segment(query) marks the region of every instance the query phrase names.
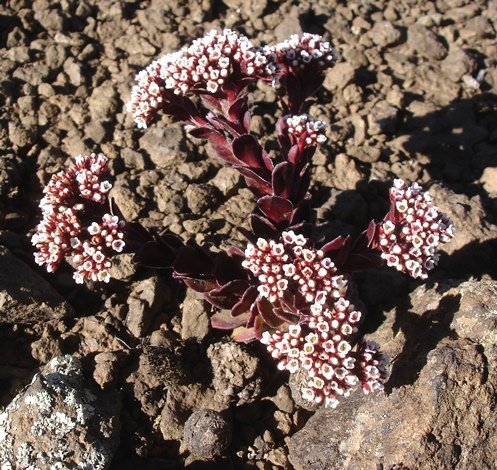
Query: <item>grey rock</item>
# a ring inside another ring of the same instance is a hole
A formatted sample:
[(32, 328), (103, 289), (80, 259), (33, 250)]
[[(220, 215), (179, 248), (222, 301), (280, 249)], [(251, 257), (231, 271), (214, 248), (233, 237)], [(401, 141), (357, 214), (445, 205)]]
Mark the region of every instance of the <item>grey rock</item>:
[(110, 196), (115, 202), (122, 212), (126, 220), (132, 221), (137, 219), (140, 211), (140, 205), (138, 204), (136, 192), (131, 189), (129, 185), (130, 182), (125, 174), (118, 175), (110, 192)]
[(460, 338), (466, 338), (484, 346), (486, 348), (493, 348), (497, 342), (497, 282), (487, 279), (479, 282), (471, 281), (465, 282), (460, 285), (447, 291), (446, 296), (452, 296), (458, 299), (459, 305), (458, 309), (455, 313), (450, 326), (457, 334)]
[(137, 34), (130, 35), (132, 36), (125, 35), (117, 39), (115, 43), (116, 47), (125, 51), (130, 55), (137, 54), (142, 54), (146, 56), (154, 56), (156, 53), (156, 48), (146, 39), (142, 37)]
[(363, 171), (361, 171), (356, 162), (346, 154), (338, 154), (336, 157), (334, 162), (335, 170), (332, 174), (330, 184), (333, 188), (345, 190), (348, 189), (355, 189), (358, 182), (366, 178)]
[(483, 185), (484, 189), (489, 193), (493, 194), (497, 193), (497, 168), (493, 167), (487, 167), (483, 172), (482, 176), (481, 176), (480, 180)]
[(230, 422), (221, 413), (211, 410), (201, 410), (193, 413), (188, 419), (185, 424), (184, 431), (184, 442), (191, 454), (197, 457), (210, 459), (224, 454), (227, 450), (232, 438), (232, 427)]
[(119, 359), (117, 354), (113, 352), (105, 352), (95, 355), (95, 369), (93, 375), (95, 382), (103, 389), (108, 389), (116, 383), (118, 376)]
[(142, 154), (138, 152), (128, 148), (123, 148), (121, 152), (121, 156), (123, 160), (126, 167), (129, 168), (134, 168), (138, 170), (145, 170), (145, 160)]
[(313, 401), (304, 400), (302, 397), (302, 388), (309, 382), (309, 377), (304, 369), (300, 369), (299, 371), (293, 374), (290, 374), (289, 381), (289, 386), (292, 398), (294, 403), (299, 407), (309, 411), (315, 411), (320, 408), (319, 404)]
[(299, 10), (297, 6), (293, 6), (290, 11), (285, 17), (285, 21), (279, 22), (274, 31), (274, 34), (277, 40), (278, 41), (282, 41), (287, 39), (290, 35), (295, 34), (302, 35), (303, 33), (302, 27), (300, 23)]
[[(369, 469), (382, 465), (388, 468), (421, 468), (431, 470), (443, 468), (492, 468), (494, 463), (492, 449), (496, 439), (496, 419), (492, 409), (492, 397), (495, 392), (495, 367), (486, 365), (488, 358), (473, 344), (456, 342), (452, 345), (442, 345), (429, 354), (427, 365), (414, 385), (393, 391), (389, 397), (379, 397), (368, 403), (355, 402), (351, 399), (335, 410), (318, 411), (309, 421), (303, 430), (295, 434), (289, 441), (289, 457), (296, 470), (344, 468), (348, 470)], [(483, 378), (490, 371), (492, 383)], [(456, 444), (452, 438), (454, 432), (460, 437)]]
[(72, 308), (52, 286), (26, 264), (10, 252), (7, 248), (0, 246), (0, 264), (2, 268), (0, 272), (0, 323), (15, 323), (24, 324), (39, 323), (50, 320), (59, 319), (72, 316), (73, 312)]
[[(13, 196), (17, 193), (18, 187), (22, 179), (22, 162), (20, 158), (11, 153), (2, 155), (0, 162), (0, 201), (5, 201), (8, 198)], [(1, 202), (0, 203), (1, 208)]]
[(8, 124), (8, 131), (9, 139), (13, 145), (19, 148), (24, 148), (33, 145), (36, 137), (34, 132), (30, 129), (26, 129), (22, 124), (11, 121)]
[(99, 121), (95, 120), (92, 120), (85, 126), (84, 131), (85, 137), (90, 139), (97, 144), (101, 143), (106, 139), (108, 132), (107, 128)]
[(71, 356), (60, 356), (51, 360), (40, 373), (36, 375), (30, 385), (15, 398), (0, 415), (0, 463), (3, 468), (38, 468), (43, 470), (51, 468), (82, 468), (102, 469), (108, 468), (119, 440), (120, 417), (120, 397), (116, 393), (96, 394), (96, 390), (91, 390), (84, 378), (79, 360)]
[(347, 154), (356, 159), (362, 162), (367, 163), (373, 163), (379, 160), (381, 156), (381, 152), (378, 148), (368, 145), (364, 145), (360, 147), (351, 147), (347, 149)]
[(416, 23), (408, 27), (408, 44), (422, 57), (433, 60), (442, 60), (447, 54), (447, 50), (445, 46), (433, 32), (424, 26), (418, 23)]

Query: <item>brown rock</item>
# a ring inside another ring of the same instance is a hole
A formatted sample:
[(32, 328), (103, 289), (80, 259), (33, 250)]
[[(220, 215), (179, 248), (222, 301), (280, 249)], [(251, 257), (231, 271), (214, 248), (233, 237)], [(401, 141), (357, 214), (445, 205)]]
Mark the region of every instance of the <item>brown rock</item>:
[(104, 352), (96, 355), (95, 358), (95, 369), (93, 375), (94, 380), (103, 389), (107, 389), (114, 385), (118, 377), (118, 371), (119, 359), (116, 353), (108, 352)]
[(372, 29), (370, 30), (369, 35), (375, 44), (380, 47), (383, 48), (390, 46), (396, 43), (400, 40), (401, 36), (400, 30), (395, 27), (391, 22), (387, 21), (379, 21), (374, 24)]
[(497, 443), (496, 418), (493, 412), (492, 398), (495, 393), (495, 367), (486, 361), (493, 358), (487, 357), (473, 344), (462, 341), (456, 341), (449, 345), (440, 346), (429, 354), (427, 364), (415, 384), (408, 387), (394, 390), (388, 397), (379, 396), (366, 403), (354, 403), (351, 399), (335, 410), (318, 411), (309, 421), (303, 430), (295, 434), (289, 441), (290, 460), (296, 469), (340, 468), (347, 469), (371, 469), (383, 464), (387, 468), (420, 468), (431, 470), (458, 468), (470, 470), (476, 468), (492, 468), (494, 463), (493, 448)]
[(359, 168), (355, 161), (346, 154), (338, 154), (335, 159), (335, 171), (332, 175), (332, 181), (330, 182), (332, 187), (338, 189), (355, 189), (358, 182), (364, 179), (365, 177), (364, 173)]
[(73, 312), (71, 307), (59, 293), (53, 289), (51, 285), (22, 261), (16, 257), (6, 248), (0, 246), (0, 264), (2, 268), (0, 272), (0, 323), (19, 323), (24, 324), (35, 323), (72, 316)]
[(144, 149), (148, 154), (153, 163), (159, 168), (165, 166), (169, 162), (173, 162), (177, 161), (178, 156), (183, 146), (183, 132), (181, 128), (174, 126), (168, 126), (166, 127), (152, 127), (146, 130), (144, 134), (139, 140), (140, 148)]
[(232, 427), (230, 422), (221, 413), (211, 410), (201, 410), (193, 413), (188, 419), (185, 424), (184, 431), (184, 442), (189, 451), (196, 457), (210, 459), (222, 455), (226, 452), (232, 437)]
[(182, 316), (181, 317), (181, 336), (183, 340), (185, 340), (194, 338), (199, 341), (206, 337), (210, 330), (210, 322), (207, 314), (205, 305), (203, 300), (199, 298), (197, 294), (189, 288), (186, 297), (181, 307)]
[(433, 32), (424, 26), (418, 23), (416, 23), (408, 27), (408, 44), (422, 57), (433, 60), (442, 60), (447, 54), (447, 50), (445, 46)]
[(497, 193), (497, 167), (487, 167), (483, 172), (482, 176), (481, 176), (480, 180), (483, 185), (484, 189), (489, 193)]
[(370, 469), (382, 465), (386, 468), (419, 468), (428, 469), (455, 468), (468, 469), (493, 467), (493, 448), (497, 442), (497, 419), (493, 410), (493, 400), (497, 387), (497, 370), (495, 360), (497, 306), (494, 301), (496, 290), (495, 280), (482, 284), (470, 281), (459, 286), (454, 282), (439, 283), (432, 288), (421, 286), (410, 295), (409, 309), (399, 308), (387, 313), (387, 320), (373, 336), (391, 356), (396, 358), (387, 388), (391, 392), (370, 397), (357, 393), (345, 400), (334, 410), (319, 410), (302, 429), (289, 440), (290, 459), (296, 470), (317, 468)]
[(147, 333), (153, 322), (156, 315), (162, 311), (164, 307), (170, 299), (170, 290), (159, 277), (153, 277), (137, 283), (132, 291), (128, 300), (129, 311), (126, 320), (126, 325), (130, 332), (136, 337), (142, 337)]
[(249, 351), (248, 347), (238, 343), (230, 341), (211, 344), (207, 350), (207, 354), (212, 364), (213, 376), (212, 386), (216, 392), (216, 400), (227, 407), (233, 402), (238, 405), (241, 405), (253, 402), (260, 395), (262, 386), (261, 367), (259, 358)]

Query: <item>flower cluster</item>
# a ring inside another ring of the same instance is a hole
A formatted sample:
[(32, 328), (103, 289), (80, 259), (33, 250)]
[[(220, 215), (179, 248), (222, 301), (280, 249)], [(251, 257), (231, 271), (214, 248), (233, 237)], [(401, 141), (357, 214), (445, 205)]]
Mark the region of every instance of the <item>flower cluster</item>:
[(136, 84), (131, 91), (131, 97), (128, 106), (134, 117), (136, 123), (139, 128), (146, 128), (148, 124), (155, 115), (160, 109), (165, 97), (165, 89), (160, 75), (161, 65), (159, 61), (154, 61), (145, 69), (139, 72), (135, 79)]
[[(109, 281), (109, 269), (112, 265), (110, 258), (114, 253), (122, 251), (124, 246), (124, 222), (106, 212), (107, 195), (112, 186), (110, 182), (101, 179), (108, 170), (106, 157), (100, 153), (77, 157), (73, 166), (54, 175), (44, 190), (44, 196), (39, 203), (44, 216), (31, 240), (36, 249), (35, 262), (40, 265), (45, 265), (48, 272), (54, 272), (66, 257), (71, 257), (76, 269), (74, 276), (77, 283), (82, 283), (84, 279)], [(101, 222), (94, 222), (100, 212), (102, 213)]]
[(103, 215), (101, 223), (94, 222), (88, 226), (86, 232), (92, 237), (83, 241), (77, 237), (72, 237), (70, 241), (73, 255), (72, 260), (77, 267), (74, 276), (76, 283), (82, 284), (85, 278), (94, 281), (100, 281), (109, 282), (110, 278), (109, 271), (112, 265), (109, 255), (114, 252), (121, 253), (125, 245), (124, 239), (124, 230), (125, 222), (116, 217), (106, 213)]
[(327, 140), (325, 135), (326, 129), (326, 122), (319, 120), (314, 120), (309, 114), (304, 114), (300, 115), (290, 115), (285, 117), (285, 122), (287, 126), (287, 131), (292, 144), (295, 144), (301, 142), (307, 146), (314, 146), (319, 143), (323, 143)]
[(326, 302), (329, 296), (337, 298), (343, 293), (347, 286), (347, 280), (341, 275), (336, 275), (336, 270), (331, 260), (323, 256), (323, 252), (309, 247), (309, 241), (302, 235), (297, 235), (292, 231), (282, 232), (279, 242), (258, 238), (256, 245), (249, 243), (245, 251), (245, 259), (242, 263), (243, 267), (251, 272), (259, 281), (258, 292), (272, 303), (283, 297), (286, 292), (299, 293), (307, 304), (321, 303)]
[(301, 36), (295, 34), (290, 36), (290, 38), (272, 47), (267, 47), (265, 50), (267, 54), (277, 64), (294, 72), (301, 70), (314, 68), (321, 70), (332, 67), (336, 62), (338, 55), (329, 42), (323, 40), (320, 35), (305, 33)]
[(289, 325), (287, 331), (264, 332), (261, 341), (267, 348), (269, 352), (278, 362), (278, 368), (293, 373), (303, 369), (307, 378), (307, 384), (302, 389), (302, 395), (304, 399), (318, 403), (324, 403), (326, 407), (337, 407), (339, 396), (348, 396), (359, 382), (365, 392), (382, 389), (385, 376), (384, 357), (373, 348), (371, 343), (358, 345), (357, 350), (353, 351), (353, 340), (357, 333), (357, 326), (361, 318), (361, 313), (345, 298), (341, 297), (329, 307), (317, 303), (311, 306), (311, 313), (304, 318), (300, 324)]
[(422, 190), (420, 186), (415, 183), (408, 185), (400, 179), (396, 179), (390, 191), (391, 209), (389, 213), (378, 228), (378, 242), (382, 258), (386, 259), (387, 265), (416, 278), (426, 279), (428, 272), (437, 264), (439, 257), (438, 251), (441, 243), (448, 242), (454, 235), (454, 227), (448, 217), (440, 213), (433, 204), (430, 195)]
[(166, 98), (166, 90), (170, 90), (177, 95), (184, 95), (193, 90), (214, 94), (230, 81), (242, 82), (245, 77), (271, 79), (277, 67), (244, 36), (227, 29), (220, 33), (214, 29), (202, 38), (195, 40), (190, 46), (173, 53), (167, 54), (151, 64), (136, 76), (136, 84), (132, 91), (129, 106), (139, 127), (145, 127)]

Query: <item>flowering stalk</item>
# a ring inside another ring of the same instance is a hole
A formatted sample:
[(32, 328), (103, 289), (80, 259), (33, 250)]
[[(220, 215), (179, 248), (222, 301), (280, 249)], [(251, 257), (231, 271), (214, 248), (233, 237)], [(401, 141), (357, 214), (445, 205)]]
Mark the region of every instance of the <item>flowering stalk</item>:
[[(32, 240), (37, 249), (36, 261), (54, 272), (64, 257), (71, 257), (76, 267), (75, 279), (108, 280), (111, 255), (126, 247), (138, 265), (172, 270), (173, 278), (182, 281), (220, 311), (211, 317), (212, 327), (233, 330), (234, 340), (246, 342), (260, 339), (282, 370), (303, 371), (307, 376), (301, 393), (305, 399), (333, 407), (359, 385), (365, 393), (381, 389), (387, 377), (386, 358), (376, 345), (362, 338), (360, 327), (365, 315), (352, 304), (356, 302), (353, 285), (353, 273), (385, 263), (416, 278), (424, 278), (437, 263), (439, 246), (453, 238), (454, 229), (449, 219), (434, 207), (430, 198), (418, 185), (396, 180), (390, 192), (391, 209), (381, 222), (372, 221), (358, 237), (347, 236), (318, 242), (313, 239), (313, 224), (309, 190), (311, 180), (309, 166), (316, 147), (326, 141), (326, 125), (307, 114), (309, 99), (323, 82), (325, 70), (335, 64), (337, 55), (330, 44), (317, 35), (294, 36), (274, 46), (256, 47), (245, 36), (226, 30), (220, 33), (213, 31), (177, 52), (164, 55), (137, 75), (129, 106), (138, 126), (145, 129), (159, 111), (184, 124), (192, 137), (208, 141), (216, 156), (240, 172), (256, 199), (256, 208), (250, 216), (250, 230), (240, 229), (247, 239), (246, 247), (232, 247), (225, 252), (212, 253), (190, 240), (185, 243), (175, 235), (146, 229), (136, 222), (124, 222), (117, 207), (112, 207), (112, 214), (104, 212), (110, 183), (100, 180), (106, 169), (106, 157), (93, 155), (79, 158), (73, 168), (52, 177), (41, 204), (44, 218)], [(276, 127), (279, 151), (270, 156), (251, 132), (247, 89), (259, 79), (280, 87), (284, 115), (278, 119)]]

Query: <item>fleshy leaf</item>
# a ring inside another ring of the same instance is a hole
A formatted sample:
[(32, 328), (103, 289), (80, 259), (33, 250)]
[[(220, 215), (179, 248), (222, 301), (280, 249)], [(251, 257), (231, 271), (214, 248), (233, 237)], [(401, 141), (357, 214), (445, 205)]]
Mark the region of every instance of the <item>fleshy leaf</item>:
[(281, 162), (274, 167), (272, 174), (272, 184), (273, 190), (275, 195), (285, 198), (289, 197), (291, 192), (293, 179), (293, 167), (291, 163), (287, 162)]
[(274, 328), (280, 326), (282, 322), (281, 318), (275, 315), (273, 306), (265, 297), (261, 297), (257, 299), (257, 308), (260, 315), (264, 321), (269, 327)]
[(133, 263), (146, 267), (158, 269), (162, 269), (171, 268), (174, 260), (174, 254), (168, 247), (155, 241), (149, 241), (139, 248), (133, 257)]
[(281, 197), (268, 195), (261, 198), (257, 201), (257, 204), (260, 209), (272, 223), (278, 224), (284, 221), (289, 222), (293, 209), (293, 204), (289, 201)]
[(251, 214), (251, 226), (254, 233), (257, 237), (268, 238), (273, 238), (277, 231), (276, 227), (268, 220), (264, 217), (260, 216), (256, 214)]
[(262, 149), (256, 137), (250, 134), (245, 134), (233, 140), (232, 145), (234, 156), (250, 168), (258, 169), (264, 167), (262, 156)]
[(258, 292), (255, 286), (252, 286), (247, 289), (238, 303), (234, 305), (231, 311), (231, 316), (238, 316), (249, 311), (250, 308), (257, 298)]
[(232, 330), (245, 324), (247, 320), (248, 314), (243, 316), (234, 317), (230, 315), (229, 311), (225, 310), (220, 311), (215, 313), (211, 318), (211, 324), (213, 328), (227, 330)]
[(197, 245), (192, 243), (189, 243), (180, 249), (173, 265), (174, 271), (181, 275), (190, 275), (195, 278), (202, 277), (212, 277), (214, 270), (214, 261), (208, 253)]
[(246, 280), (247, 274), (241, 264), (242, 260), (238, 257), (232, 257), (221, 251), (216, 257), (215, 262), (215, 275), (216, 279), (220, 285), (224, 285), (234, 280), (239, 279)]

